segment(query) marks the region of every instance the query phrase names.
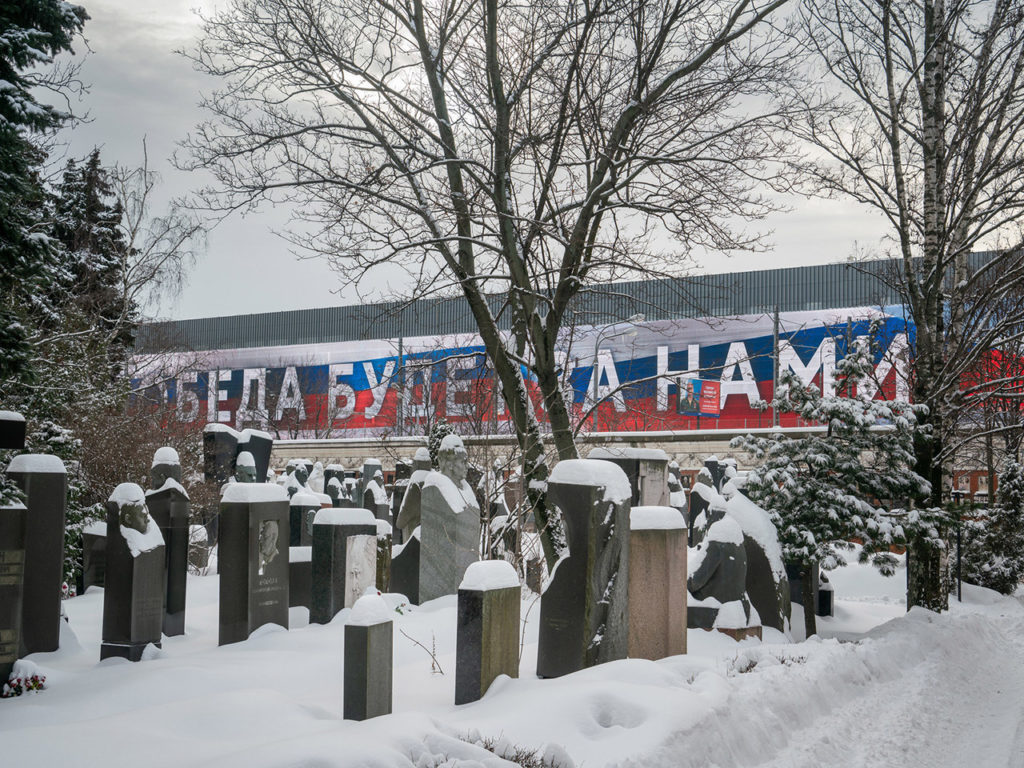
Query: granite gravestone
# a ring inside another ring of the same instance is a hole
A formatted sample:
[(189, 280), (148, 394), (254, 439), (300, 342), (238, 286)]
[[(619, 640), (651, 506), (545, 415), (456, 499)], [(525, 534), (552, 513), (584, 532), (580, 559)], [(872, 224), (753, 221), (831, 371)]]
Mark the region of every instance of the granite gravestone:
[(23, 582), (25, 559), (25, 544), (27, 524), (25, 505), (15, 499), (7, 499), (5, 504), (0, 507), (0, 685), (8, 679), (15, 663), (20, 655), (23, 597)]
[(687, 531), (684, 517), (671, 506), (656, 507), (635, 507), (630, 511), (629, 604), (629, 657), (653, 660), (686, 653), (687, 609)]
[(106, 583), (104, 589), (101, 658), (120, 657), (139, 662), (147, 645), (161, 646), (161, 629), (164, 618), (165, 549), (163, 537), (157, 524), (147, 509), (145, 493), (135, 483), (123, 483), (116, 488), (107, 503), (107, 536)]
[(669, 504), (667, 478), (668, 456), (662, 449), (640, 448), (625, 446), (604, 446), (591, 449), (588, 459), (611, 461), (623, 469), (629, 479), (632, 492), (631, 505), (636, 506), (665, 506)]
[[(374, 479), (375, 475), (379, 470), (382, 474), (382, 465), (381, 461), (375, 458), (366, 458), (363, 463), (359, 480), (358, 492), (356, 499), (361, 502), (364, 500), (366, 491), (370, 481)], [(373, 511), (372, 507), (366, 507)]]
[(257, 469), (255, 459), (251, 453), (247, 451), (241, 451), (238, 455), (235, 460), (234, 481), (240, 483), (254, 483), (259, 482)]
[(16, 412), (0, 410), (0, 449), (7, 450), (23, 450), (25, 445), (26, 429), (26, 422), (22, 414)]
[(263, 624), (272, 623), (288, 628), (289, 578), (288, 537), (289, 515), (288, 497), (283, 488), (273, 484), (236, 484), (226, 488), (221, 500), (221, 536), (218, 550), (220, 579), (219, 600), (220, 614), (219, 645), (246, 640), (253, 631)]
[(95, 521), (83, 527), (82, 536), (82, 553), (83, 565), (80, 580), (78, 594), (83, 594), (91, 586), (103, 587), (105, 583), (106, 557), (106, 521)]
[(421, 447), (416, 452), (413, 461), (412, 472), (401, 503), (395, 525), (401, 532), (403, 542), (407, 541), (413, 530), (420, 526), (421, 510), (421, 497), (423, 483), (431, 469), (431, 463), (429, 451)]
[(331, 506), (338, 509), (341, 505), (341, 501), (343, 496), (343, 491), (341, 482), (337, 477), (333, 477), (326, 481), (326, 492), (331, 500)]
[(249, 453), (252, 458), (255, 471), (256, 482), (264, 482), (268, 475), (274, 438), (267, 432), (253, 429), (246, 429), (236, 435), (236, 457), (240, 457), (243, 452)]
[(295, 492), (290, 499), (289, 546), (312, 546), (313, 521), (321, 506), (320, 498), (309, 491), (300, 490)]
[(467, 455), (461, 439), (456, 434), (444, 436), (437, 453), (440, 470), (429, 473), (423, 483), (421, 503), (421, 538), (419, 596), (423, 602), (457, 592), (462, 576), (470, 564), (479, 560), (480, 530), (480, 512), (474, 492), (465, 480), (467, 468)]
[(376, 568), (376, 588), (382, 592), (390, 592), (393, 537), (393, 530), (391, 524), (387, 521), (377, 519)]
[(403, 499), (409, 485), (412, 471), (411, 463), (406, 460), (397, 460), (395, 467), (395, 478), (391, 498), (391, 519), (396, 527), (393, 532), (393, 537), (398, 544), (402, 542), (402, 531), (397, 526)]
[(499, 675), (517, 678), (519, 666), (520, 586), (519, 577), (510, 563), (500, 560), (477, 561), (469, 566), (458, 591), (455, 704), (465, 704), (480, 699)]
[(289, 589), (288, 604), (289, 608), (296, 607), (311, 608), (312, 582), (312, 546), (306, 545), (304, 546), (292, 546), (288, 548), (289, 566)]
[(405, 596), (410, 604), (416, 605), (420, 603), (419, 579), (421, 554), (420, 535), (420, 530), (418, 526), (410, 534), (402, 544), (393, 546), (390, 573), (390, 591)]
[(692, 628), (716, 629), (738, 640), (748, 636), (761, 637), (761, 628), (756, 610), (752, 609), (746, 590), (747, 562), (742, 530), (737, 522), (727, 515), (723, 505), (711, 504), (705, 512), (708, 524), (704, 537), (696, 548), (689, 568), (688, 589), (698, 603), (688, 607), (688, 623)]
[(310, 623), (327, 624), (344, 608), (352, 607), (367, 588), (374, 585), (376, 574), (377, 542), (377, 522), (370, 510), (354, 509), (322, 509), (316, 515), (313, 526), (312, 563), (312, 592), (310, 610)]
[(176, 451), (165, 446), (156, 451), (151, 468), (151, 482), (153, 490), (146, 492), (146, 506), (159, 527), (164, 540), (166, 589), (165, 596), (165, 612), (162, 625), (163, 634), (169, 636), (184, 635), (187, 574), (188, 570), (190, 505), (187, 493), (180, 484), (181, 470)]
[(344, 631), (344, 690), (343, 717), (350, 720), (363, 720), (391, 713), (393, 680), (393, 614), (379, 595), (367, 595), (360, 597), (354, 606)]
[(378, 520), (389, 521), (390, 507), (383, 481), (383, 473), (378, 469), (374, 476), (364, 485), (363, 502), (363, 508), (370, 509)]
[(688, 513), (687, 493), (683, 485), (679, 466), (677, 462), (672, 461), (668, 463), (667, 474), (667, 484), (669, 495), (668, 505), (676, 509), (681, 512), (686, 520), (688, 527), (690, 517)]
[(819, 582), (818, 599), (816, 605), (816, 615), (823, 617), (830, 617), (834, 616), (834, 589), (826, 575), (823, 573), (819, 573)]
[(219, 487), (228, 481), (234, 474), (235, 458), (238, 452), (238, 433), (226, 425), (215, 423), (205, 425), (203, 436), (204, 460), (204, 470), (205, 480), (215, 484)]
[(22, 603), (21, 643), (23, 656), (31, 653), (57, 651), (59, 644), (64, 558), (64, 538), (68, 483), (64, 463), (53, 455), (21, 454), (11, 459), (5, 474), (25, 493), (26, 521)]
[(548, 484), (548, 505), (559, 513), (565, 527), (568, 553), (559, 563), (542, 594), (538, 646), (537, 675), (545, 678), (556, 677), (604, 662), (625, 658), (628, 651), (629, 614), (629, 512), (632, 489), (624, 472), (612, 462), (588, 460), (562, 460), (555, 466)]

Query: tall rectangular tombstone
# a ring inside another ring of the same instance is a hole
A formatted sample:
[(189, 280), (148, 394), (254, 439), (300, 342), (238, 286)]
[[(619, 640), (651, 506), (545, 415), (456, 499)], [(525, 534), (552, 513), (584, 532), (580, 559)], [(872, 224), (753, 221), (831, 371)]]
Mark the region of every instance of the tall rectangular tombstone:
[(635, 507), (630, 511), (629, 606), (629, 657), (655, 660), (685, 653), (687, 625), (687, 529), (685, 520), (679, 511), (669, 506)]
[(26, 527), (21, 640), (23, 654), (56, 651), (59, 646), (62, 588), (64, 570), (64, 537), (68, 487), (65, 467), (60, 459), (53, 455), (21, 454), (13, 458), (8, 465), (7, 474), (26, 495)]
[(245, 641), (254, 630), (266, 623), (274, 623), (288, 629), (289, 585), (289, 554), (288, 550), (289, 502), (285, 488), (275, 484), (236, 483), (229, 486), (221, 498), (219, 556), (220, 592), (219, 645)]
[(328, 624), (342, 609), (353, 606), (367, 588), (374, 585), (376, 576), (377, 542), (377, 523), (371, 511), (364, 509), (329, 509), (321, 509), (316, 515), (313, 526), (312, 565), (312, 592), (310, 610), (310, 623)]
[(22, 615), (23, 576), (25, 560), (26, 508), (20, 502), (14, 502), (0, 508), (0, 685), (7, 680), (20, 654)]
[(631, 490), (628, 478), (621, 468), (609, 461), (587, 460), (562, 460), (555, 466), (548, 484), (548, 503), (560, 513), (566, 529), (568, 556), (560, 561), (542, 594), (538, 646), (537, 676), (546, 678), (556, 677), (604, 662), (625, 658), (628, 651), (629, 614), (629, 515)]
[(165, 610), (163, 621), (163, 634), (170, 636), (184, 635), (185, 629), (185, 612), (190, 532), (189, 528), (190, 506), (189, 498), (184, 488), (174, 478), (167, 478), (159, 489), (148, 491), (146, 495), (146, 503), (150, 513), (161, 530), (165, 544), (165, 567), (166, 577)]
[(377, 595), (367, 595), (360, 598), (353, 607), (351, 615), (345, 627), (344, 638), (344, 689), (343, 718), (358, 721), (392, 713), (393, 665), (393, 626), (392, 615), (382, 598)]
[(499, 675), (517, 678), (519, 666), (520, 589), (519, 577), (510, 563), (502, 560), (490, 560), (473, 563), (467, 570), (458, 592), (455, 704), (468, 703), (480, 699)]
[(159, 527), (148, 511), (144, 492), (135, 483), (123, 483), (116, 488), (107, 503), (106, 581), (104, 591), (102, 635), (100, 658), (120, 657), (139, 662), (147, 645), (161, 646), (161, 631), (164, 614), (164, 586), (165, 544)]

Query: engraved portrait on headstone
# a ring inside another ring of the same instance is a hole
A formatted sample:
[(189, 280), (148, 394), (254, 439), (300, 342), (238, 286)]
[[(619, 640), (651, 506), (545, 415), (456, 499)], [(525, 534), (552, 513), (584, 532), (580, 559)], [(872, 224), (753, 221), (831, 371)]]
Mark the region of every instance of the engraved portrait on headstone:
[(271, 520), (267, 520), (260, 523), (259, 542), (259, 553), (260, 559), (258, 573), (260, 575), (265, 575), (267, 566), (275, 560), (279, 554), (279, 526), (277, 521)]

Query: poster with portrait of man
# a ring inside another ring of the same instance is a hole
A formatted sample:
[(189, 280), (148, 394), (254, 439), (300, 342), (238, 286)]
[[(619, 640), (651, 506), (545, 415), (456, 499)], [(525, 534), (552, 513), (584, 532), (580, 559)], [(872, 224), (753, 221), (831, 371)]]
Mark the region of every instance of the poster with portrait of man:
[(700, 400), (701, 380), (692, 378), (679, 378), (677, 381), (678, 390), (677, 409), (677, 413), (687, 415), (697, 415), (700, 411)]

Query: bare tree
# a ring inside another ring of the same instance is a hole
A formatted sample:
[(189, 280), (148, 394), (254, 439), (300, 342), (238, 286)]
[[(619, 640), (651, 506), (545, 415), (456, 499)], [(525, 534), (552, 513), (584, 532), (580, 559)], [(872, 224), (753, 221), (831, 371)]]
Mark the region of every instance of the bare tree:
[[(1019, 1), (932, 0), (812, 0), (802, 7), (803, 41), (818, 63), (808, 71), (812, 79), (802, 90), (809, 117), (797, 131), (810, 145), (812, 161), (803, 166), (815, 193), (848, 197), (879, 212), (888, 224), (887, 246), (900, 265), (898, 279), (916, 335), (912, 364), (912, 397), (930, 409), (915, 450), (917, 472), (931, 481), (931, 504), (941, 502), (943, 467), (955, 442), (956, 412), (983, 389), (964, 386), (964, 378), (985, 352), (1019, 338), (1024, 305), (1014, 288), (1024, 280), (1024, 255), (1019, 244), (1024, 202), (1024, 8)], [(910, 602), (942, 609), (948, 599), (926, 585)], [(1005, 248), (991, 261), (970, 259), (979, 248)], [(911, 563), (928, 559), (920, 552)]]
[[(192, 57), (198, 69), (221, 77), (225, 85), (204, 102), (212, 116), (186, 142), (192, 158), (183, 165), (212, 171), (218, 181), (202, 203), (224, 210), (281, 200), (297, 202), (298, 217), (313, 230), (296, 241), (334, 260), (341, 273), (358, 282), (383, 264), (407, 271), (408, 296), (458, 292), (467, 300), (498, 378), (525, 461), (525, 474), (538, 521), (544, 527), (547, 467), (541, 427), (526, 381), (535, 381), (559, 459), (577, 457), (574, 434), (560, 385), (559, 334), (574, 298), (594, 284), (630, 276), (677, 273), (695, 247), (726, 251), (759, 246), (759, 238), (744, 231), (745, 221), (773, 210), (763, 184), (780, 186), (771, 163), (781, 151), (773, 128), (789, 115), (776, 93), (789, 62), (766, 20), (787, 0), (605, 0), (557, 3), (497, 0), (426, 3), (420, 0), (236, 0), (205, 21), (205, 37)], [(545, 555), (553, 563), (558, 543), (545, 537)], [(661, 252), (672, 239), (681, 253)]]

